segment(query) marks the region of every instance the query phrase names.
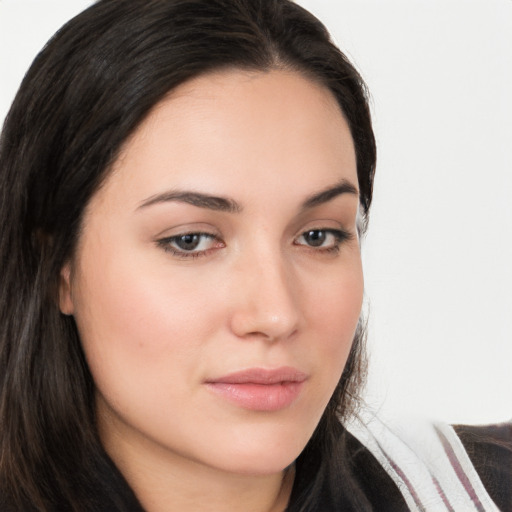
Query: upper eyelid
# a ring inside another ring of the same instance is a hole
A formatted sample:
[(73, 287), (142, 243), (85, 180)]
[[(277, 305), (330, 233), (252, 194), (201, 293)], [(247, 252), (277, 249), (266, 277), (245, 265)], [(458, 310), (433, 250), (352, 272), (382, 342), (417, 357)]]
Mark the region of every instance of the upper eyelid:
[(196, 223), (192, 222), (190, 223), (185, 223), (160, 230), (154, 236), (155, 239), (160, 239), (177, 237), (189, 234), (203, 234), (222, 238), (220, 230), (215, 226), (208, 223), (200, 222)]
[(159, 238), (156, 242), (166, 242), (171, 241), (187, 236), (195, 235), (208, 238), (214, 240), (222, 240), (218, 235), (212, 233), (200, 231), (185, 231), (174, 235), (164, 236)]
[(195, 235), (204, 236), (212, 238), (216, 238), (219, 236), (215, 234), (210, 232), (189, 230), (190, 231), (184, 231), (179, 233), (161, 237), (161, 239), (174, 239), (185, 236)]
[[(310, 223), (307, 228), (302, 228), (296, 232), (295, 238), (300, 236), (311, 231), (322, 231), (334, 233), (340, 233), (348, 235), (352, 235), (352, 230), (347, 228), (337, 221), (324, 221), (319, 223)], [(334, 222), (335, 225), (331, 225)]]

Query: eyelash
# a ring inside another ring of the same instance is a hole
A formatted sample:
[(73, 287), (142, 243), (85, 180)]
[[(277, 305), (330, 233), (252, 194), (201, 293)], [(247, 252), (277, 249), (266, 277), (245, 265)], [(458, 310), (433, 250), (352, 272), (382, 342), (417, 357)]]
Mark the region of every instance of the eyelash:
[(217, 249), (219, 247), (213, 247), (199, 251), (188, 251), (174, 247), (170, 244), (176, 244), (177, 241), (186, 237), (200, 237), (204, 240), (207, 239), (216, 241), (220, 244), (220, 248), (224, 246), (223, 242), (214, 234), (203, 232), (190, 232), (188, 233), (184, 233), (169, 237), (164, 238), (157, 241), (158, 245), (166, 252), (170, 253), (172, 255), (183, 259), (192, 258), (196, 258), (209, 255), (208, 254), (213, 250)]
[[(313, 233), (317, 234), (324, 233), (326, 237), (330, 235), (334, 238), (333, 244), (327, 247), (318, 247), (310, 245), (306, 245), (307, 248), (313, 251), (323, 253), (338, 253), (343, 243), (353, 238), (352, 234), (344, 230), (338, 229), (327, 228), (323, 229), (315, 229), (317, 228), (307, 230), (299, 235), (295, 240), (299, 239), (303, 237), (308, 234), (309, 235)], [(303, 245), (296, 243), (294, 242), (295, 245)]]
[[(226, 245), (214, 234), (203, 232), (190, 232), (180, 234), (170, 237), (163, 238), (157, 241), (158, 246), (168, 253), (176, 257), (183, 259), (196, 258), (206, 256), (213, 251)], [(294, 245), (299, 246), (303, 245), (310, 250), (319, 253), (333, 254), (338, 253), (343, 243), (353, 238), (352, 234), (344, 230), (338, 229), (327, 228), (325, 229), (310, 229), (305, 231), (295, 238)], [(199, 245), (206, 239), (216, 241), (218, 245), (207, 249), (198, 251), (193, 249), (189, 251), (172, 246), (179, 240), (187, 237), (201, 237)], [(332, 245), (325, 247), (297, 243), (297, 240), (307, 235), (312, 235), (314, 232), (317, 236), (322, 232), (327, 239), (329, 235), (333, 237), (334, 241)]]

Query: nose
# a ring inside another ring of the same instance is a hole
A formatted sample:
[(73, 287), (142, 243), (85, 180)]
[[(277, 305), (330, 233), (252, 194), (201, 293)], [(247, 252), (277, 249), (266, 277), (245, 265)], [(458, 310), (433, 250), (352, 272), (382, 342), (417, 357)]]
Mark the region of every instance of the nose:
[(298, 296), (293, 271), (281, 255), (276, 250), (277, 254), (267, 255), (259, 254), (239, 263), (235, 271), (237, 276), (235, 283), (236, 291), (232, 294), (235, 299), (231, 316), (231, 331), (239, 337), (245, 339), (254, 338), (260, 338), (272, 341), (288, 339), (296, 332), (299, 326), (300, 314)]

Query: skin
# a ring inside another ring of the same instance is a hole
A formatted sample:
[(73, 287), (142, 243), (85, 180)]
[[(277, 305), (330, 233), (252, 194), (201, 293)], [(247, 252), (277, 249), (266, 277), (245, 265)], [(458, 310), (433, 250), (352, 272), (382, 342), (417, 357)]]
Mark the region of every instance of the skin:
[[(296, 73), (277, 70), (264, 73), (232, 70), (202, 76), (178, 87), (150, 113), (124, 148), (113, 169), (86, 209), (81, 237), (73, 259), (61, 271), (60, 310), (75, 317), (86, 357), (96, 385), (99, 432), (105, 447), (148, 511), (276, 511), (285, 509), (293, 481), (293, 463), (310, 438), (339, 379), (347, 358), (361, 309), (363, 284), (357, 226), (359, 208), (355, 152), (349, 129), (331, 92)], [(292, 366), (308, 376), (292, 404), (275, 411), (249, 410), (210, 390), (205, 381), (248, 368), (273, 368)], [(222, 211), (160, 195), (180, 190), (222, 197), (238, 203), (236, 211)], [(175, 236), (202, 232), (197, 249), (181, 251)], [(341, 184), (354, 188), (304, 207), (309, 198)], [(336, 238), (337, 231), (347, 232), (343, 239)]]

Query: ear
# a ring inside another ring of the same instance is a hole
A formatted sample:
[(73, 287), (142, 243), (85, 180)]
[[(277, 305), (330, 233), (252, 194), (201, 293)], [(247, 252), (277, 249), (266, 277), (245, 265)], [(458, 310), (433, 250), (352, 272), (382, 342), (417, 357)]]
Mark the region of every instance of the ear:
[(59, 286), (59, 307), (61, 312), (66, 315), (72, 315), (74, 312), (74, 307), (72, 299), (71, 288), (71, 265), (68, 261), (62, 268), (60, 273)]

